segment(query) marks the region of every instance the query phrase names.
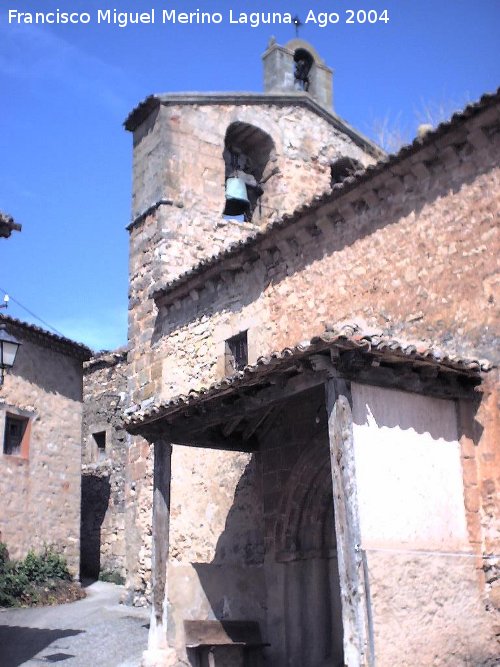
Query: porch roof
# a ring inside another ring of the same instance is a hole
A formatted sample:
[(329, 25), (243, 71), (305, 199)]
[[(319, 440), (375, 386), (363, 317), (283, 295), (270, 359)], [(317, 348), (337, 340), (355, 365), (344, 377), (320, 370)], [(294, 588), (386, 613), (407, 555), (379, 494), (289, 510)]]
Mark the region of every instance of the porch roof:
[(445, 354), (434, 348), (398, 341), (382, 334), (362, 332), (357, 325), (345, 325), (340, 328), (328, 327), (319, 335), (295, 345), (259, 358), (256, 363), (205, 388), (195, 389), (163, 402), (129, 412), (125, 420), (125, 430), (151, 438), (162, 438), (181, 444), (248, 450), (255, 448), (255, 435), (269, 420), (275, 406), (293, 396), (324, 384), (328, 377), (337, 377), (362, 383), (400, 389), (444, 398), (471, 397), (475, 387), (481, 383), (481, 373), (491, 370), (493, 366), (486, 360), (465, 358)]

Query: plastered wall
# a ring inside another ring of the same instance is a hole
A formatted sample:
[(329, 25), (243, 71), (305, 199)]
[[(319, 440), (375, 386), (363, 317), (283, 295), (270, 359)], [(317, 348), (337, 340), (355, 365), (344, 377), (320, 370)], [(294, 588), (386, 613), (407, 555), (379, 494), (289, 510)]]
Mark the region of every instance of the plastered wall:
[(362, 543), (360, 547), (366, 555), (377, 665), (490, 665), (496, 654), (494, 619), (488, 612), (474, 545), (470, 543), (467, 525), (461, 451), (455, 402), (352, 383), (352, 391), (357, 489)]

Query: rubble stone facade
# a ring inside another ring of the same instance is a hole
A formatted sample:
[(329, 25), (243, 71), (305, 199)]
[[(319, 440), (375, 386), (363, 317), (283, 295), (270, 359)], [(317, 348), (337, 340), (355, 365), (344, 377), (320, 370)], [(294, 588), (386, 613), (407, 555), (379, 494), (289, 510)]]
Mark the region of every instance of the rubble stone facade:
[(104, 572), (117, 574), (124, 578), (126, 573), (126, 545), (125, 490), (127, 470), (127, 435), (122, 426), (122, 411), (127, 397), (127, 351), (117, 351), (113, 353), (101, 354), (85, 364), (84, 373), (84, 404), (82, 434), (82, 499), (81, 522), (81, 569), (83, 575), (97, 577)]
[[(0, 513), (0, 526), (1, 538), (7, 545), (12, 558), (24, 557), (31, 548), (39, 552), (45, 545), (53, 545), (66, 557), (71, 573), (77, 577), (79, 573), (80, 549), (80, 499), (81, 457), (82, 391), (82, 361), (90, 357), (90, 350), (65, 339), (9, 317), (0, 316), (0, 321), (21, 343), (13, 368), (7, 373), (0, 391), (0, 494), (2, 498)], [(13, 427), (14, 445), (21, 439), (19, 446), (9, 451), (9, 427)]]
[[(450, 150), (442, 151), (434, 143), (399, 161), (393, 169), (382, 169), (353, 188), (345, 185), (320, 205), (304, 208), (284, 229), (280, 227), (199, 271), (200, 277), (192, 275), (157, 294), (158, 315), (142, 301), (140, 312), (147, 311), (149, 316), (132, 324), (138, 327), (137, 340), (151, 331), (150, 366), (136, 375), (134, 386), (142, 386), (141, 378), (147, 379), (143, 400), (153, 395), (165, 398), (205, 385), (223, 377), (224, 341), (243, 330), (248, 330), (250, 364), (259, 355), (311, 337), (331, 321), (359, 319), (389, 334), (400, 334), (464, 355), (489, 357), (495, 349), (495, 293), (498, 240), (495, 216), (498, 209), (500, 175), (494, 142), (487, 142), (474, 149), (474, 140), (493, 119), (494, 109), (441, 138)], [(454, 145), (465, 153), (461, 163)], [(194, 352), (198, 364), (191, 363)]]

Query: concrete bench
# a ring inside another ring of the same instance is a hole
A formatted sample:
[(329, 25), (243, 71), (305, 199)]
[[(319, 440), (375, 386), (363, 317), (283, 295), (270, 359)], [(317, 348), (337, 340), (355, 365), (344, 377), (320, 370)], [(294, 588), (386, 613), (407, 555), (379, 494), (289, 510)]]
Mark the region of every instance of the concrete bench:
[(262, 663), (262, 648), (269, 645), (262, 641), (260, 630), (258, 622), (252, 621), (229, 621), (207, 620), (203, 621), (191, 620), (185, 620), (184, 626), (186, 646), (196, 660), (197, 667), (260, 667)]

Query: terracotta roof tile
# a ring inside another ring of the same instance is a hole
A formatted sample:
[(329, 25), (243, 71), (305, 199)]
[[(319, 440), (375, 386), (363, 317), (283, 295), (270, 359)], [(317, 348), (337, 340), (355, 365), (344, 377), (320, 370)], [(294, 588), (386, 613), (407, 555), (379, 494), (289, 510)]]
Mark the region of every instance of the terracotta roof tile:
[(159, 418), (180, 407), (185, 407), (193, 405), (204, 399), (215, 397), (224, 393), (228, 388), (250, 387), (272, 371), (282, 366), (285, 360), (295, 358), (299, 359), (327, 349), (336, 348), (341, 351), (345, 351), (357, 349), (383, 359), (390, 357), (406, 363), (423, 363), (468, 376), (477, 376), (492, 369), (493, 365), (488, 360), (463, 358), (458, 356), (445, 354), (441, 350), (411, 343), (395, 340), (378, 333), (362, 332), (356, 324), (346, 324), (337, 329), (329, 327), (321, 334), (308, 340), (261, 357), (252, 365), (248, 365), (242, 370), (229, 377), (225, 377), (209, 386), (191, 390), (159, 404), (150, 406), (145, 409), (130, 410), (125, 420), (126, 426), (134, 426)]
[(10, 325), (13, 328), (23, 331), (48, 346), (53, 346), (60, 349), (64, 353), (81, 358), (82, 362), (88, 360), (92, 355), (92, 350), (88, 347), (82, 344), (60, 335), (52, 333), (40, 327), (0, 313), (0, 324)]

